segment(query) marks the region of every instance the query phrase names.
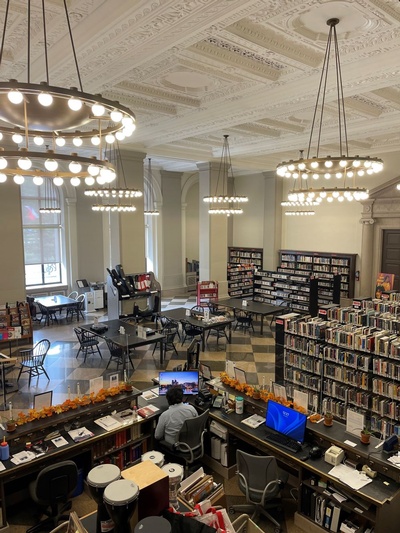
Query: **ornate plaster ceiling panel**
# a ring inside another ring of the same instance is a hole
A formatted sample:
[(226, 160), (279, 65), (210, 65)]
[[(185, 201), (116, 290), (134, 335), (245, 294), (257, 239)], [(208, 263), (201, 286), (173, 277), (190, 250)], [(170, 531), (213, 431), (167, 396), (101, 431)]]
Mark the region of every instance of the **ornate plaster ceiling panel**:
[[(224, 134), (230, 134), (230, 148), (233, 165), (242, 173), (273, 170), (280, 161), (296, 158), (299, 150), (307, 148), (328, 30), (327, 19), (337, 17), (340, 21), (337, 27), (345, 98), (349, 143), (352, 149), (384, 158), (385, 152), (398, 152), (400, 141), (400, 2), (396, 0), (150, 0), (67, 0), (83, 89), (98, 92), (131, 108), (137, 116), (137, 131), (123, 147), (147, 153), (157, 167), (180, 171), (196, 170), (196, 162), (219, 158)], [(46, 0), (50, 82), (68, 87), (78, 85), (61, 0)], [(27, 72), (26, 41), (26, 0), (11, 0), (9, 23), (0, 70), (0, 80), (15, 78), (26, 82)], [(32, 0), (31, 80), (36, 82), (44, 80), (43, 47), (40, 0)], [(337, 147), (336, 89), (331, 85), (327, 89), (326, 118), (321, 150), (332, 153)], [(0, 2), (0, 29), (3, 25), (6, 2)]]

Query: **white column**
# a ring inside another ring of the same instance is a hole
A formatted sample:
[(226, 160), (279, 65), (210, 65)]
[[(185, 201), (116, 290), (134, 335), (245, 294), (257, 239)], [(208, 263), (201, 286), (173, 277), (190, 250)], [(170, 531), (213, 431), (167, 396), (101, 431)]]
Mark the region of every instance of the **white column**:
[(360, 221), (362, 225), (362, 238), (361, 249), (360, 272), (359, 292), (356, 296), (363, 297), (373, 294), (372, 277), (372, 271), (374, 247), (374, 231), (373, 226), (375, 221), (373, 217), (373, 205), (375, 200), (371, 199), (372, 200), (366, 200), (362, 202), (363, 208), (362, 217)]

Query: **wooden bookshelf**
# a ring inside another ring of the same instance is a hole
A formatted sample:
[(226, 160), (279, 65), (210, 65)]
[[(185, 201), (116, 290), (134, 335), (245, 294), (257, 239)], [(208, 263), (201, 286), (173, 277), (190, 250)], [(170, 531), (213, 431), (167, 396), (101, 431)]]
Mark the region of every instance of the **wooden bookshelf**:
[(253, 294), (253, 280), (254, 272), (262, 268), (263, 264), (263, 249), (259, 248), (228, 247), (228, 254), (227, 276), (228, 284), (228, 292), (231, 297), (239, 297), (251, 295)]
[(31, 342), (33, 338), (32, 322), (29, 304), (26, 302), (14, 302), (0, 305), (0, 343), (10, 343), (15, 340), (23, 339)]

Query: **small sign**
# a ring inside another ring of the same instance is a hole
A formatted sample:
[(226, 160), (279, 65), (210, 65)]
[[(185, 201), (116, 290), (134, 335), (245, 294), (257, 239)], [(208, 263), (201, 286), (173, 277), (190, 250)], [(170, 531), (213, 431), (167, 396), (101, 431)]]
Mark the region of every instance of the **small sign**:
[(210, 319), (210, 313), (209, 309), (205, 309), (204, 312), (204, 320), (207, 321)]
[(243, 307), (247, 307), (247, 300), (243, 299), (242, 301), (242, 305)]
[(186, 309), (185, 314), (186, 316), (190, 317), (191, 315), (191, 311), (190, 309)]

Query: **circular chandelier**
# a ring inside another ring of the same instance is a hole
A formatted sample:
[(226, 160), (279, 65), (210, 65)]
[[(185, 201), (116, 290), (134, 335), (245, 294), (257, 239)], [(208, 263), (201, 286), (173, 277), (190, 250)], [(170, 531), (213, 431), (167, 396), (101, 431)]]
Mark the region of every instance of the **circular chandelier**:
[[(3, 150), (0, 156), (0, 170), (3, 183), (9, 175), (19, 184), (23, 183), (25, 176), (33, 176), (36, 184), (41, 185), (40, 178), (53, 178), (55, 185), (61, 185), (63, 179), (68, 178), (73, 186), (78, 186), (83, 178), (87, 185), (110, 183), (116, 178), (114, 166), (102, 157), (103, 144), (125, 139), (135, 131), (135, 116), (131, 110), (117, 102), (84, 92), (79, 71), (66, 2), (63, 0), (66, 21), (80, 89), (74, 88), (64, 88), (50, 84), (48, 64), (45, 3), (42, 3), (43, 53), (45, 64), (46, 81), (39, 83), (31, 83), (31, 29), (39, 26), (39, 19), (31, 20), (31, 1), (27, 0), (26, 4), (27, 18), (26, 28), (27, 42), (27, 82), (21, 82), (13, 79), (6, 82), (0, 82), (0, 140), (6, 137), (16, 144), (15, 150)], [(81, 147), (86, 139), (99, 150), (99, 158), (83, 157), (74, 152), (70, 155), (56, 151), (66, 146), (67, 141), (75, 147)], [(5, 40), (9, 10), (11, 0), (7, 0), (0, 53), (0, 69), (6, 45)]]
[(315, 215), (315, 211), (311, 210), (297, 210), (295, 211), (287, 211), (286, 210), (285, 215), (292, 216), (311, 216)]
[[(279, 164), (276, 171), (278, 176), (296, 179), (300, 177), (305, 180), (310, 178), (316, 180), (322, 177), (326, 179), (333, 177), (340, 179), (352, 178), (356, 176), (360, 177), (381, 172), (383, 168), (383, 161), (377, 157), (365, 156), (349, 156), (347, 130), (339, 50), (336, 29), (339, 19), (331, 18), (326, 23), (330, 27), (327, 42), (322, 70), (313, 117), (306, 159), (303, 156), (303, 150), (299, 159), (295, 160), (285, 161)], [(327, 83), (329, 71), (332, 42), (333, 44), (333, 54), (335, 58), (335, 71), (336, 89), (338, 96), (337, 104), (338, 118), (338, 133), (339, 155), (320, 157), (320, 144), (323, 122)], [(314, 133), (314, 129), (318, 129), (316, 155), (311, 158), (310, 154)], [(315, 127), (319, 104), (319, 128)]]
[(127, 187), (126, 179), (119, 144), (118, 140), (115, 147), (110, 152), (110, 160), (115, 161), (116, 166), (120, 169), (124, 185), (124, 187), (113, 186), (109, 185), (108, 188), (95, 188), (85, 189), (84, 194), (90, 197), (96, 197), (100, 199), (104, 199), (114, 202), (112, 203), (100, 203), (92, 205), (92, 210), (99, 212), (132, 212), (136, 211), (136, 207), (131, 204), (125, 204), (120, 202), (135, 198), (139, 198), (143, 196), (142, 191), (132, 188)]
[(299, 190), (295, 190), (289, 191), (288, 196), (289, 202), (298, 202), (302, 205), (307, 205), (307, 202), (316, 202), (319, 204), (325, 200), (330, 203), (334, 201), (343, 202), (344, 200), (351, 201), (355, 200), (360, 201), (365, 200), (369, 198), (368, 190), (364, 188), (354, 187), (337, 187), (333, 188), (327, 188)]
[[(244, 196), (239, 196), (235, 194), (234, 180), (230, 153), (228, 139), (229, 135), (224, 135), (224, 138), (218, 175), (216, 186), (216, 190), (214, 196), (207, 196), (203, 198), (203, 202), (211, 204), (208, 211), (209, 214), (224, 214), (228, 216), (235, 214), (243, 214), (243, 209), (234, 207), (234, 204), (248, 202), (248, 197)], [(228, 173), (230, 168), (231, 170), (232, 189), (233, 195), (227, 195), (228, 187)], [(217, 194), (221, 188), (222, 190), (222, 194)]]

